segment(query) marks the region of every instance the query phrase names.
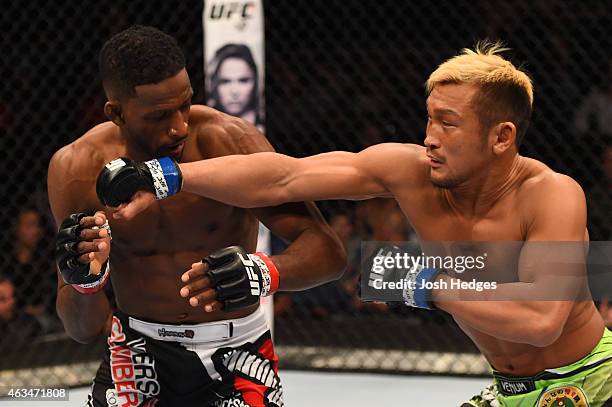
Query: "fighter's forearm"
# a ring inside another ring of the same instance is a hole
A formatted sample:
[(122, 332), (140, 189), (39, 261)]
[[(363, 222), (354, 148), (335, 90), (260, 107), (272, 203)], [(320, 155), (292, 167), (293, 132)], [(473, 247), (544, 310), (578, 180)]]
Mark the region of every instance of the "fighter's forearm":
[(532, 283), (508, 283), (497, 285), (496, 289), (487, 291), (444, 289), (436, 289), (432, 291), (435, 305), (439, 308), (462, 320), (474, 329), (503, 340), (519, 343), (526, 343), (536, 346), (547, 346), (556, 340), (561, 332), (569, 311), (568, 301), (536, 301), (539, 284)]
[(183, 180), (182, 190), (193, 193), (234, 206), (247, 208), (272, 206), (287, 202), (290, 198), (285, 188), (286, 180), (291, 171), (292, 164), (296, 159), (280, 154), (268, 152), (246, 155), (237, 155), (221, 157), (200, 161), (180, 164)]
[(346, 267), (347, 261), (345, 251), (337, 238), (324, 230), (319, 231), (306, 229), (282, 254), (271, 257), (279, 271), (280, 277), (279, 291), (296, 291), (306, 289), (340, 278)]
[(66, 333), (75, 340), (82, 343), (90, 343), (99, 336), (105, 333), (107, 321), (111, 312), (109, 303), (103, 291), (88, 295), (81, 294), (69, 285), (62, 285), (58, 291), (56, 306), (58, 314), (63, 323)]
[(372, 175), (370, 170), (363, 168), (369, 166), (369, 162), (379, 160), (377, 153), (365, 150), (358, 154), (340, 151), (329, 152), (303, 158), (294, 158), (282, 154), (267, 152), (221, 157), (195, 162), (180, 164), (180, 168), (183, 175), (183, 191), (190, 192), (235, 206), (249, 208), (274, 206), (289, 202), (315, 201), (333, 199), (361, 199), (386, 196), (391, 195), (379, 177)]

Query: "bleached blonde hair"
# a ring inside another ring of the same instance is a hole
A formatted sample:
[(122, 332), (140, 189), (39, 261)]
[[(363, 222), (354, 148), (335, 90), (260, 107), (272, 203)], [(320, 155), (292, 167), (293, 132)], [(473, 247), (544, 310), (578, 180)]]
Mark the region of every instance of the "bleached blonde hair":
[(517, 145), (519, 145), (527, 129), (531, 115), (533, 100), (533, 88), (532, 81), (526, 73), (501, 56), (502, 52), (510, 50), (500, 42), (481, 41), (476, 44), (474, 50), (466, 48), (459, 54), (442, 63), (429, 77), (426, 83), (426, 89), (428, 96), (437, 85), (470, 83), (478, 85), (481, 89), (476, 94), (471, 102), (474, 109), (480, 119), (483, 130), (488, 130), (492, 125), (504, 121), (512, 121), (517, 128)]

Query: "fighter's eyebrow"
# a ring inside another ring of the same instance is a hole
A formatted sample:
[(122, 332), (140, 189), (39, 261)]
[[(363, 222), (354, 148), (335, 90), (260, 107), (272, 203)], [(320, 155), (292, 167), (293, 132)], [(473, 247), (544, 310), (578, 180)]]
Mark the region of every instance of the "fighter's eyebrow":
[(461, 116), (458, 112), (453, 109), (447, 108), (435, 108), (434, 110), (433, 108), (433, 113), (437, 115), (451, 115), (459, 117), (461, 117)]
[(164, 116), (172, 111), (169, 109), (158, 109), (160, 110), (155, 110), (145, 113), (144, 117), (147, 118), (151, 118)]

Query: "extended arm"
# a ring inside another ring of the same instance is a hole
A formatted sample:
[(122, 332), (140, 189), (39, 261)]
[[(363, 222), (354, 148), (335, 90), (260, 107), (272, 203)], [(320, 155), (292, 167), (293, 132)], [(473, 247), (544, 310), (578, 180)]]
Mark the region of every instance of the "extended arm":
[(265, 152), (242, 156), (230, 156), (179, 165), (183, 174), (183, 190), (207, 197), (239, 207), (261, 207), (277, 205), (288, 202), (334, 199), (363, 199), (389, 195), (383, 179), (385, 172), (389, 170), (388, 151), (394, 148), (401, 148), (400, 145), (385, 144), (372, 147), (358, 153), (342, 152), (332, 152), (304, 158), (295, 158), (272, 152)]
[(108, 206), (120, 206), (114, 217), (130, 219), (150, 205), (155, 200), (177, 193), (182, 183), (182, 190), (193, 193), (234, 206), (247, 208), (275, 206), (283, 203), (332, 199), (351, 199), (356, 200), (377, 197), (392, 197), (392, 185), (401, 177), (402, 188), (417, 184), (422, 178), (419, 161), (422, 148), (416, 145), (388, 143), (374, 146), (357, 153), (341, 152), (332, 152), (299, 159), (272, 152), (258, 152), (246, 155), (232, 155), (187, 163), (177, 164), (166, 158), (139, 163), (124, 159), (109, 163), (98, 179), (98, 196)]

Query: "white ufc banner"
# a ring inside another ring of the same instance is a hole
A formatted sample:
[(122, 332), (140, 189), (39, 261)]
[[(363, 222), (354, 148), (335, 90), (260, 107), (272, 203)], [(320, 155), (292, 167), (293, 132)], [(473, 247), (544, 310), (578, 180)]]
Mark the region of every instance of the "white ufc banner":
[(265, 68), (264, 39), (264, 19), (262, 0), (235, 1), (221, 0), (205, 0), (203, 16), (204, 51), (204, 64), (206, 83), (206, 101), (207, 105), (224, 112), (244, 119), (256, 125), (260, 130), (264, 131), (264, 72)]

